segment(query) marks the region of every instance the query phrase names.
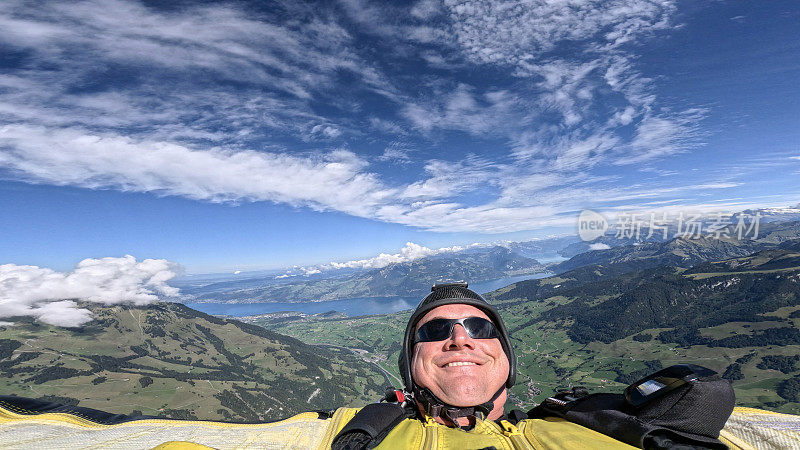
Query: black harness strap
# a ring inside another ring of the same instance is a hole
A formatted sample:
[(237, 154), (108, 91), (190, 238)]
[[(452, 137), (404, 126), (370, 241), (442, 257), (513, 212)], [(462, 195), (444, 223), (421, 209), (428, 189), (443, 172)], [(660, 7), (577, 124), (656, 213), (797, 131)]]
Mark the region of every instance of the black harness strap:
[(415, 388), (415, 396), (425, 408), (425, 413), (431, 417), (442, 417), (453, 423), (456, 428), (461, 428), (456, 419), (466, 417), (485, 418), (491, 412), (494, 407), (494, 401), (506, 390), (506, 386), (501, 386), (487, 402), (479, 405), (468, 407), (459, 407), (447, 404), (434, 395), (428, 388)]
[(371, 449), (375, 447), (388, 435), (391, 430), (407, 417), (413, 416), (414, 412), (396, 403), (374, 403), (366, 406), (357, 413), (334, 438), (331, 446), (332, 450), (352, 450)]

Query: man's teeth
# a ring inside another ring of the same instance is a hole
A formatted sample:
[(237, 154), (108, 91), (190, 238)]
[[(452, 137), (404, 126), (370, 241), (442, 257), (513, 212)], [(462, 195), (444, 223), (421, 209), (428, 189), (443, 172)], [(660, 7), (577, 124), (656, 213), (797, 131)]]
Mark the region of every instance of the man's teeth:
[(476, 363), (472, 362), (454, 362), (447, 364), (447, 367), (466, 366), (469, 365), (476, 365)]

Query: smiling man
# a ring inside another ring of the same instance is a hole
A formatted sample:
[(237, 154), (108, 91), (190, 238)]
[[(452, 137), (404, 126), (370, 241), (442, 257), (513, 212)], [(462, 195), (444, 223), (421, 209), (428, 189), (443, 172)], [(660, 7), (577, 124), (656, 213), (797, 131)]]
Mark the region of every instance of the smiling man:
[(332, 444), (334, 450), (419, 448), (424, 449), (571, 449), (575, 448), (612, 449), (632, 447), (610, 437), (561, 419), (531, 419), (520, 411), (506, 415), (504, 409), (508, 389), (514, 385), (516, 374), (516, 360), (506, 328), (498, 311), (464, 283), (436, 284), (413, 312), (407, 324), (399, 360), (400, 371), (405, 387), (403, 391), (395, 391), (396, 403), (379, 403), (365, 406), (339, 431)]
[(504, 325), (498, 312), (479, 295), (467, 288), (466, 284), (435, 285), (431, 293), (423, 299), (409, 320), (404, 339), (404, 346), (400, 356), (400, 367), (407, 391), (412, 392), (422, 413), (441, 423), (458, 427), (473, 424), (477, 415), (494, 421), (502, 416), (507, 395), (506, 389), (513, 386), (515, 378), (515, 357)]

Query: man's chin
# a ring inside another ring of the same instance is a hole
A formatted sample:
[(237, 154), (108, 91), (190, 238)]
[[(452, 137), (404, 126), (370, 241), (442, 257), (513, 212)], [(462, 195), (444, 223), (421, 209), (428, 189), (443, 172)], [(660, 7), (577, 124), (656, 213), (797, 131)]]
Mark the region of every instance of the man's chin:
[(471, 407), (475, 406), (480, 405), (489, 401), (490, 397), (482, 396), (459, 396), (461, 395), (453, 396), (449, 396), (449, 395), (441, 400), (450, 405), (458, 407)]
[(482, 404), (490, 400), (493, 393), (455, 390), (453, 389), (448, 389), (447, 391), (441, 392), (441, 396), (437, 394), (437, 397), (447, 404), (459, 407), (469, 407)]

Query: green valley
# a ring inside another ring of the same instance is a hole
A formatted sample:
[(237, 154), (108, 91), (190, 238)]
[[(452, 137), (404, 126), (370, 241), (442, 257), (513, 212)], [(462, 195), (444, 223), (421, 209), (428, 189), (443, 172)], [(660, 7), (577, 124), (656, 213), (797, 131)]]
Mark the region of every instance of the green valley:
[[(800, 243), (793, 228), (773, 226), (770, 240), (736, 247), (686, 239), (609, 249), (603, 263), (582, 265), (551, 277), (518, 282), (487, 294), (506, 319), (518, 357), (518, 380), (509, 397), (510, 407), (529, 408), (557, 390), (581, 384), (594, 391), (617, 391), (649, 372), (680, 362), (693, 362), (716, 370), (733, 383), (740, 404), (794, 413), (800, 410)], [(298, 412), (364, 404), (380, 399), (387, 385), (400, 386), (397, 365), (401, 337), (410, 311), (387, 315), (351, 317), (335, 312), (313, 315), (285, 312), (233, 319), (210, 316), (176, 303), (158, 303), (145, 306), (103, 306), (81, 303), (92, 311), (94, 321), (76, 329), (44, 325), (25, 317), (14, 318), (14, 325), (0, 327), (0, 393), (56, 400), (116, 412), (191, 418), (244, 421), (276, 420)], [(705, 261), (697, 255), (716, 256), (729, 256)], [(696, 255), (680, 262), (679, 255)]]
[[(519, 376), (509, 401), (513, 407), (530, 407), (558, 389), (582, 384), (595, 391), (618, 391), (638, 378), (662, 367), (681, 362), (691, 362), (715, 369), (734, 384), (739, 404), (793, 413), (800, 413), (800, 364), (794, 359), (800, 352), (800, 253), (795, 249), (798, 241), (788, 241), (773, 249), (711, 264), (703, 263), (691, 269), (663, 266), (634, 271), (620, 270), (612, 265), (583, 267), (549, 278), (519, 282), (489, 294), (487, 298), (499, 307), (510, 329), (519, 360)], [(326, 342), (358, 348), (395, 375), (400, 340), (409, 312), (392, 315), (347, 318), (291, 319), (254, 322), (311, 342)]]

